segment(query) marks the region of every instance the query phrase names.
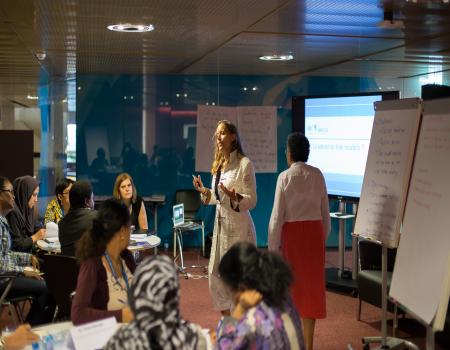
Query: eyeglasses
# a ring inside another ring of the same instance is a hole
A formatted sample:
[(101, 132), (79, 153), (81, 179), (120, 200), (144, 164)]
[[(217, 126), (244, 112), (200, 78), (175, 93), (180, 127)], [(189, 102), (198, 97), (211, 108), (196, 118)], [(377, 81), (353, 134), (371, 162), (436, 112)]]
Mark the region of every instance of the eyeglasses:
[(12, 195), (14, 195), (14, 190), (12, 189), (0, 189), (1, 192), (8, 192)]

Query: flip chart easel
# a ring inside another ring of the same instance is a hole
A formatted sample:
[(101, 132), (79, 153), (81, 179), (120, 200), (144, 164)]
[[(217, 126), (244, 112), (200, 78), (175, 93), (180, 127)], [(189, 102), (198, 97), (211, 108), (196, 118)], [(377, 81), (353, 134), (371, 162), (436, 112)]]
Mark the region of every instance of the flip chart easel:
[(418, 349), (414, 344), (395, 338), (387, 337), (387, 263), (388, 249), (397, 247), (406, 200), (421, 114), (421, 103), (419, 99), (406, 99), (394, 101), (383, 101), (375, 103), (375, 115), (372, 133), (358, 213), (356, 218), (354, 235), (368, 239), (382, 246), (382, 296), (382, 315), (381, 336), (364, 338), (363, 343), (366, 349), (370, 343), (380, 343), (380, 349), (393, 349), (401, 344), (411, 349)]
[(448, 210), (450, 206), (450, 187), (447, 182), (450, 177), (450, 99), (442, 99), (423, 102), (423, 114), (405, 210), (401, 237), (391, 284), (390, 295), (415, 316), (419, 320), (427, 326), (427, 349), (434, 349), (434, 331), (443, 329), (446, 317), (450, 294), (450, 237), (449, 233), (450, 217)]

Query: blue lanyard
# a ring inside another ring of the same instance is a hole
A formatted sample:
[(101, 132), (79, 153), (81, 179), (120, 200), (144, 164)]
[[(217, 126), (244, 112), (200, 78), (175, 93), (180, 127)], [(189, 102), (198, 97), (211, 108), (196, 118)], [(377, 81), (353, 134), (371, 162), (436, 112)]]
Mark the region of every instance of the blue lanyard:
[[(112, 274), (114, 278), (119, 285), (123, 289), (122, 285), (120, 283), (119, 279), (113, 266), (112, 263), (111, 259), (108, 253), (105, 251), (104, 255), (106, 260), (107, 260), (109, 266)], [(128, 278), (126, 273), (121, 259), (120, 260), (121, 270), (124, 281), (126, 285), (127, 293), (129, 290), (129, 285)]]

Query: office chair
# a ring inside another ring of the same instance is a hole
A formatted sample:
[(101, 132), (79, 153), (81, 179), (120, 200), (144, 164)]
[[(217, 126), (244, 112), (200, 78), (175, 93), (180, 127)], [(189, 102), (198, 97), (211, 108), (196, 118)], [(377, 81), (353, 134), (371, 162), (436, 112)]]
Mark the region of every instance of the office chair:
[[(359, 240), (359, 261), (360, 267), (357, 275), (358, 293), (359, 302), (357, 314), (357, 320), (361, 320), (361, 307), (362, 301), (369, 303), (377, 307), (381, 308), (381, 285), (382, 281), (381, 276), (381, 263), (382, 247), (378, 244), (365, 240)], [(388, 291), (391, 282), (396, 253), (396, 249), (388, 249), (388, 265), (387, 269), (388, 273)], [(388, 301), (388, 312), (394, 312), (395, 306), (392, 302)]]
[(43, 255), (44, 260), (43, 269), (45, 281), (50, 292), (54, 298), (57, 306), (52, 320), (63, 320), (70, 319), (71, 302), (72, 300), (71, 295), (76, 288), (79, 270), (79, 262), (75, 257), (69, 256), (50, 254)]

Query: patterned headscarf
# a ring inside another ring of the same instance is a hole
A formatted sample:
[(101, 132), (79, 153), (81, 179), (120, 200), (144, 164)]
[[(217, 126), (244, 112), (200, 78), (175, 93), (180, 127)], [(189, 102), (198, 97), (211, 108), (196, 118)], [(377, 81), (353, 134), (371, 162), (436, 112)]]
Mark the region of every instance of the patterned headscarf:
[(31, 176), (27, 175), (25, 176), (19, 177), (14, 180), (13, 184), (15, 199), (15, 203), (17, 208), (20, 213), (20, 220), (23, 220), (26, 230), (30, 233), (34, 233), (34, 209), (28, 207), (28, 203), (34, 191), (39, 185), (39, 181)]
[(178, 349), (187, 350), (196, 349), (198, 338), (195, 326), (181, 319), (179, 311), (179, 290), (178, 275), (175, 267), (170, 257), (163, 256), (151, 256), (143, 260), (139, 265), (134, 275), (129, 298), (131, 308), (134, 314), (135, 319), (128, 325), (121, 327), (108, 342), (105, 349), (109, 350), (128, 349), (152, 349), (173, 350)]

